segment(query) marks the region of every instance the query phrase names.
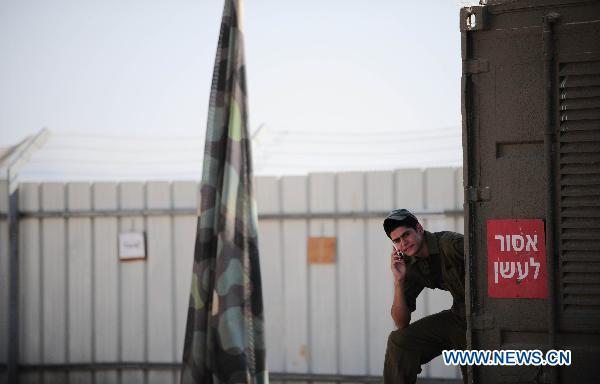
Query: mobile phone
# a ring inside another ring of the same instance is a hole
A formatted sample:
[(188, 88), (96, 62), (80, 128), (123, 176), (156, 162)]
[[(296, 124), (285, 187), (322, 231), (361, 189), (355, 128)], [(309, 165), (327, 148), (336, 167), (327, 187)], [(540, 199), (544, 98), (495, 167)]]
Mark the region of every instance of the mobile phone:
[(400, 251), (397, 249), (395, 244), (393, 244), (393, 247), (396, 252), (396, 255), (402, 260), (406, 259), (405, 258), (405, 254), (401, 251)]

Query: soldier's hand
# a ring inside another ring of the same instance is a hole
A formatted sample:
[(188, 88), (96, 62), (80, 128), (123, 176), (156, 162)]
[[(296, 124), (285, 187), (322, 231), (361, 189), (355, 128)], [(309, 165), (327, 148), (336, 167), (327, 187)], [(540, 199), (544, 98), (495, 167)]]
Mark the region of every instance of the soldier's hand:
[(398, 256), (397, 252), (394, 247), (390, 255), (391, 259), (391, 268), (395, 281), (403, 282), (405, 278), (406, 274), (406, 266), (404, 258)]

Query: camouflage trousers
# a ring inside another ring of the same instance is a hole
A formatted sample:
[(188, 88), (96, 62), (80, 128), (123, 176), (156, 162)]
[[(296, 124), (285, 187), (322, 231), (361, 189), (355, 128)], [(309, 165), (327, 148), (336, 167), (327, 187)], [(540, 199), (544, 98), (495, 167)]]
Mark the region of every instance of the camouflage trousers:
[[(446, 310), (439, 313), (428, 316), (410, 324), (408, 327), (391, 332), (388, 338), (384, 367), (384, 384), (415, 384), (417, 376), (421, 371), (421, 366), (441, 354), (442, 350), (459, 349), (464, 350), (466, 346), (466, 323), (464, 318), (450, 310)], [(461, 367), (464, 382), (466, 382), (466, 367)]]

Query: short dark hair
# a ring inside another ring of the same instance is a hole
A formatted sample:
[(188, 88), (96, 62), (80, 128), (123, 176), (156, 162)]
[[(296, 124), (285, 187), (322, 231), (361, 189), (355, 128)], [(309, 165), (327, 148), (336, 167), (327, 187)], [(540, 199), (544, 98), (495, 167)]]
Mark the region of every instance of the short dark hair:
[(418, 219), (409, 211), (405, 209), (397, 209), (390, 212), (384, 221), (383, 226), (387, 236), (390, 237), (391, 232), (395, 229), (401, 226), (405, 226), (410, 228), (417, 229), (417, 226), (419, 223)]

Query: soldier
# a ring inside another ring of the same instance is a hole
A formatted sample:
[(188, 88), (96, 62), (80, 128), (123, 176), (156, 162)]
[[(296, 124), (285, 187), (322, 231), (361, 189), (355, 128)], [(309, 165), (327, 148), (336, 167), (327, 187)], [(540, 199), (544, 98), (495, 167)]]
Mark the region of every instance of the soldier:
[[(392, 241), (394, 249), (391, 254), (391, 268), (394, 279), (394, 298), (391, 310), (391, 315), (397, 328), (388, 338), (384, 369), (384, 384), (415, 383), (422, 364), (427, 363), (447, 349), (465, 349), (466, 338), (463, 235), (448, 231), (432, 233), (424, 230), (416, 217), (406, 209), (398, 209), (391, 212), (384, 221), (383, 226), (387, 235)], [(454, 299), (451, 309), (425, 317), (411, 324), (411, 313), (416, 309), (416, 298), (424, 288), (448, 290)], [(466, 383), (466, 368), (461, 366), (463, 377)]]

